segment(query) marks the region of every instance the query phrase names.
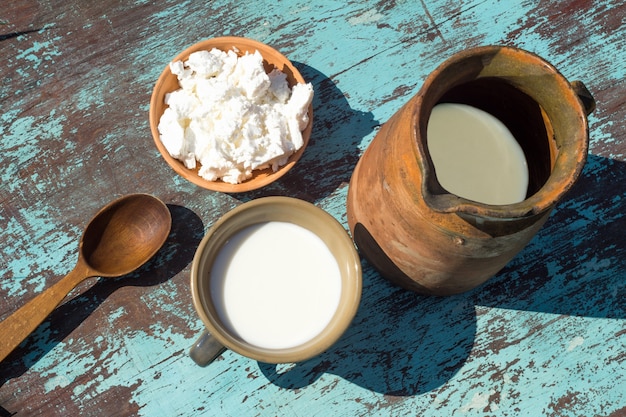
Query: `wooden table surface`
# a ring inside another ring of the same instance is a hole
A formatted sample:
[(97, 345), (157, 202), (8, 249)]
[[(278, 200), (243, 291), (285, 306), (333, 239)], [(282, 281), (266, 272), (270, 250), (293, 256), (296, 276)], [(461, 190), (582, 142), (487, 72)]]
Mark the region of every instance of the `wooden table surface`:
[[(99, 207), (126, 193), (152, 193), (167, 203), (174, 219), (171, 234), (155, 258), (135, 273), (119, 279), (93, 278), (80, 285), (24, 343), (0, 364), (0, 416), (400, 416), (626, 416), (626, 134), (626, 3), (619, 1), (494, 1), (273, 1), (11, 0), (0, 7), (0, 320), (65, 275), (75, 264), (81, 231)], [(334, 347), (314, 359), (293, 366), (258, 363), (228, 351), (206, 369), (194, 365), (186, 352), (203, 327), (192, 306), (189, 285), (190, 263), (200, 239), (220, 216), (244, 201), (270, 195), (285, 195), (307, 200), (328, 211), (347, 228), (345, 203), (350, 176), (358, 159), (382, 124), (418, 91), (426, 75), (454, 52), (485, 44), (514, 45), (540, 54), (571, 80), (583, 80), (596, 99), (598, 108), (590, 117), (590, 154), (582, 176), (532, 242), (500, 274), (472, 292), (445, 298), (420, 296), (390, 285), (363, 260), (363, 299), (353, 324)], [(148, 112), (151, 90), (162, 69), (177, 53), (199, 40), (224, 35), (245, 36), (270, 44), (290, 58), (315, 88), (313, 135), (304, 157), (288, 175), (260, 191), (230, 195), (204, 190), (178, 177), (160, 157), (149, 133)]]

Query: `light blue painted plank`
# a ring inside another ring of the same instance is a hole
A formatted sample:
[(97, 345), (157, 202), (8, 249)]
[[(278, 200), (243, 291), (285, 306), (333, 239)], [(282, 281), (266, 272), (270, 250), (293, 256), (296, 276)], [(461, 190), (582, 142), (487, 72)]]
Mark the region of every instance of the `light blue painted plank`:
[[(583, 79), (599, 98), (599, 108), (591, 120), (592, 154), (579, 187), (561, 204), (545, 228), (506, 269), (482, 289), (443, 300), (417, 296), (390, 286), (364, 262), (364, 298), (359, 314), (344, 338), (330, 351), (293, 369), (260, 364), (229, 352), (208, 368), (198, 368), (184, 353), (202, 327), (191, 306), (187, 289), (188, 265), (172, 279), (149, 287), (114, 290), (139, 296), (135, 305), (115, 304), (113, 297), (98, 304), (81, 325), (101, 331), (67, 336), (61, 343), (50, 343), (56, 329), (44, 324), (33, 337), (38, 350), (23, 359), (27, 380), (41, 382), (47, 399), (71, 389), (71, 403), (56, 404), (53, 415), (100, 415), (98, 399), (130, 390), (127, 407), (139, 415), (320, 415), (597, 415), (624, 412), (626, 377), (623, 354), (626, 347), (623, 218), (625, 140), (617, 125), (624, 117), (624, 53), (623, 18), (607, 19), (617, 2), (562, 3), (524, 1), (516, 4), (494, 1), (464, 3), (399, 1), (394, 3), (354, 2), (256, 2), (238, 6), (214, 1), (209, 14), (205, 2), (169, 2), (125, 32), (105, 12), (79, 30), (52, 23), (45, 26), (46, 43), (22, 35), (7, 65), (34, 82), (15, 92), (3, 84), (1, 98), (11, 97), (15, 107), (0, 116), (2, 184), (0, 214), (3, 236), (0, 263), (1, 290), (12, 297), (37, 292), (73, 266), (80, 231), (91, 214), (114, 195), (135, 191), (134, 177), (119, 169), (132, 159), (136, 172), (153, 172), (162, 179), (161, 188), (149, 189), (196, 213), (205, 231), (229, 207), (267, 192), (293, 190), (285, 184), (245, 196), (221, 196), (202, 191), (173, 176), (148, 143), (147, 102), (152, 85), (169, 59), (196, 40), (221, 35), (244, 35), (273, 44), (294, 60), (316, 86), (316, 123), (312, 145), (301, 162), (304, 192), (346, 226), (345, 201), (350, 170), (382, 124), (419, 89), (425, 76), (456, 50), (488, 43), (507, 43), (533, 50), (554, 63), (569, 79)], [(89, 52), (79, 78), (63, 78), (65, 54), (82, 52), (65, 48), (65, 42), (108, 26), (117, 37)], [(12, 379), (0, 387), (0, 404), (35, 390)], [(115, 326), (135, 314), (148, 314), (154, 308), (154, 326), (144, 329)], [(111, 131), (99, 131), (107, 105), (121, 106), (124, 116)], [(41, 98), (42, 114), (25, 108), (31, 96), (60, 85), (62, 94)], [(44, 176), (20, 174), (36, 158), (57, 165)], [(68, 156), (46, 154), (46, 143), (64, 143)], [(615, 189), (612, 205), (597, 196), (593, 188)], [(96, 63), (112, 47), (119, 63)], [(176, 318), (181, 327), (159, 325), (160, 315)], [(158, 259), (155, 270), (173, 260), (174, 250)], [(70, 127), (63, 122), (79, 114), (84, 124)], [(93, 201), (84, 201), (80, 188), (92, 187)], [(126, 82), (117, 85), (108, 74), (119, 73)], [(143, 96), (126, 108), (124, 96)], [(150, 6), (149, 2), (127, 2), (129, 8)], [(105, 184), (92, 184), (91, 178), (108, 178)], [(152, 159), (141, 161), (146, 149)]]

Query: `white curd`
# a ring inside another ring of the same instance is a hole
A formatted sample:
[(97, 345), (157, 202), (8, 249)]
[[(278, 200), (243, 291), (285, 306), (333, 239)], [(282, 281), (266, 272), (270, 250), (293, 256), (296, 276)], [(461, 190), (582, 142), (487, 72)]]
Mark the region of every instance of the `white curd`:
[(266, 75), (263, 65), (263, 59), (258, 51), (238, 57), (234, 51), (209, 50), (193, 52), (185, 62), (177, 61), (170, 64), (170, 71), (177, 76), (181, 88), (166, 95), (165, 102), (168, 106), (161, 117), (158, 127), (161, 141), (171, 156), (182, 161), (187, 168), (194, 169), (200, 163), (198, 174), (209, 181), (221, 180), (230, 183), (239, 183), (251, 177), (253, 170), (270, 167), (275, 171), (287, 162), (289, 157), (303, 146), (302, 130), (308, 125), (308, 109), (313, 97), (312, 84), (296, 84), (292, 89), (288, 85), (285, 74), (277, 69)]

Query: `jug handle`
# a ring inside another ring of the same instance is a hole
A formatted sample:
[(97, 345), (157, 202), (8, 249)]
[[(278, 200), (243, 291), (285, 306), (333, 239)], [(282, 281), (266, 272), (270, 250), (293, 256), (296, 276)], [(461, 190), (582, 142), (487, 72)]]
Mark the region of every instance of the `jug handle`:
[(570, 83), (575, 93), (576, 93), (584, 107), (586, 115), (590, 115), (596, 108), (596, 102), (594, 98), (582, 81), (577, 80)]

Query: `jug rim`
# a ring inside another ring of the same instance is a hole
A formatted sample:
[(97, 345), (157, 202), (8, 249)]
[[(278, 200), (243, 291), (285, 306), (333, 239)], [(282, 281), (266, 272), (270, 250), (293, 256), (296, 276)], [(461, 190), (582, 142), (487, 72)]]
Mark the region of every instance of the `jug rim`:
[[(550, 210), (571, 188), (581, 173), (587, 158), (589, 142), (589, 130), (587, 116), (595, 107), (595, 101), (584, 85), (578, 81), (571, 83), (550, 63), (535, 53), (513, 46), (487, 45), (464, 50), (451, 56), (430, 73), (416, 97), (417, 101), (412, 117), (415, 127), (412, 131), (414, 143), (420, 156), (417, 160), (422, 172), (422, 192), (424, 200), (433, 210), (444, 213), (456, 213), (494, 219), (514, 219), (530, 217)], [(500, 78), (523, 90), (540, 106), (551, 121), (556, 117), (555, 113), (567, 111), (562, 117), (576, 123), (575, 137), (555, 137), (562, 131), (557, 131), (546, 139), (556, 141), (556, 150), (549, 177), (539, 189), (520, 202), (500, 205), (488, 204), (467, 199), (448, 192), (439, 183), (426, 142), (426, 130), (432, 108), (443, 95), (439, 86), (442, 82), (464, 83), (468, 76), (476, 79), (491, 77)], [(539, 80), (546, 85), (534, 86), (537, 91), (523, 85), (531, 79), (535, 82)], [(553, 95), (556, 89), (560, 94), (557, 100)]]

